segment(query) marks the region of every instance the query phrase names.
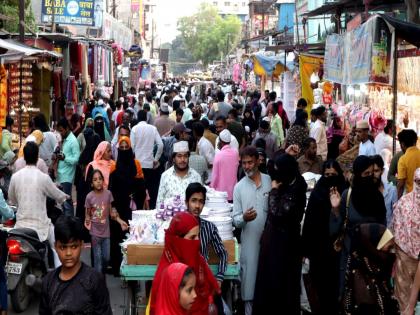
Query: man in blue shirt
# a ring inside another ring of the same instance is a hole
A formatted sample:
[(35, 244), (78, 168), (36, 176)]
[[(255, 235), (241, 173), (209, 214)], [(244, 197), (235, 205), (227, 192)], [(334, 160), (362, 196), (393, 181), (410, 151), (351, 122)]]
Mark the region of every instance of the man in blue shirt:
[(62, 142), (61, 146), (62, 150), (57, 155), (58, 162), (57, 179), (61, 185), (64, 192), (71, 197), (63, 203), (64, 210), (64, 214), (69, 216), (73, 216), (74, 214), (73, 202), (71, 198), (72, 192), (72, 187), (74, 179), (77, 164), (79, 159), (80, 153), (79, 145), (77, 140), (71, 131), (68, 121), (65, 119), (61, 119), (57, 125), (57, 130), (60, 134), (62, 138)]

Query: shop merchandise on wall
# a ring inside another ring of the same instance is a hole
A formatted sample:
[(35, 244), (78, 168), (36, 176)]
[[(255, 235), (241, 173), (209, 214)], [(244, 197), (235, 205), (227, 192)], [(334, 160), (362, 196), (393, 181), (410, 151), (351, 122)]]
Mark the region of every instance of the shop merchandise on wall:
[[(397, 103), (398, 101), (397, 120), (397, 127), (402, 128), (404, 127), (404, 120), (409, 120), (408, 128), (413, 129), (418, 133), (420, 132), (420, 56), (407, 57), (398, 58), (398, 77), (397, 82), (398, 94)], [(420, 53), (418, 50), (416, 54)]]
[[(33, 84), (32, 62), (23, 62), (21, 63), (17, 63), (9, 64), (8, 79), (9, 82), (8, 87), (8, 101), (9, 111), (15, 122), (12, 133), (19, 134), (19, 129), (21, 126), (21, 133), (23, 137), (28, 132), (30, 117), (39, 111), (39, 109), (33, 108), (33, 96), (32, 92)], [(22, 104), (20, 104), (20, 83), (21, 71), (22, 73)]]
[(2, 64), (0, 64), (0, 125), (1, 127), (5, 127), (5, 121), (8, 109), (7, 106), (7, 82), (8, 84), (7, 76), (7, 72), (5, 66)]

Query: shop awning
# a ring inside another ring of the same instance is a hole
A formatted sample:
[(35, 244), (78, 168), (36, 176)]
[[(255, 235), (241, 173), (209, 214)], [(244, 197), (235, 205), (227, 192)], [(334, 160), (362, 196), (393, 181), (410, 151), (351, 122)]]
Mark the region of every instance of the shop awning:
[[(310, 17), (314, 17), (329, 14), (336, 14), (337, 12), (348, 13), (359, 13), (365, 11), (365, 5), (364, 0), (338, 0), (331, 2), (325, 1), (324, 5), (319, 7), (314, 10), (301, 14), (303, 16)], [(406, 6), (404, 0), (389, 0), (385, 1), (381, 0), (370, 0), (369, 5), (369, 11), (376, 11), (391, 12), (395, 10), (404, 9)]]
[(420, 48), (420, 25), (403, 21), (386, 15), (381, 14), (380, 16), (384, 19), (390, 29), (391, 32), (395, 31), (398, 38), (402, 39), (415, 46)]
[[(7, 50), (8, 52), (11, 51), (22, 53), (24, 56), (45, 55), (50, 56), (56, 58), (63, 58), (62, 54), (54, 51), (43, 50), (31, 47), (15, 41), (10, 39), (6, 40), (0, 39), (0, 48)], [(1, 54), (0, 57), (4, 57)]]
[(21, 53), (26, 56), (29, 56), (42, 53), (42, 50), (37, 49), (24, 45), (12, 40), (6, 40), (0, 39), (0, 48), (5, 49), (9, 52), (10, 51), (18, 52)]

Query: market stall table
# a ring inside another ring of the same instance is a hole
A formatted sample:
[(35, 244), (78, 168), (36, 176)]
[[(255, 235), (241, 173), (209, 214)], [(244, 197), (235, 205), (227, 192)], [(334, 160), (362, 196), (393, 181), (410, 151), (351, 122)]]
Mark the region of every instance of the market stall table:
[[(137, 303), (136, 290), (135, 291), (137, 281), (152, 281), (157, 269), (157, 265), (128, 265), (123, 262), (120, 269), (120, 273), (121, 279), (127, 283), (126, 306), (125, 313), (126, 315), (137, 314), (143, 314), (138, 312), (138, 308), (145, 308), (147, 303), (147, 299), (144, 299), (142, 303)], [(225, 282), (228, 282), (228, 289), (224, 297), (228, 305), (232, 308), (233, 296), (232, 291), (237, 289), (239, 285), (240, 275), (240, 263), (227, 264), (227, 269), (225, 273), (225, 279), (223, 287), (225, 288)], [(218, 265), (211, 264), (210, 267), (213, 273), (217, 274)], [(239, 245), (235, 241), (235, 256), (239, 258)]]

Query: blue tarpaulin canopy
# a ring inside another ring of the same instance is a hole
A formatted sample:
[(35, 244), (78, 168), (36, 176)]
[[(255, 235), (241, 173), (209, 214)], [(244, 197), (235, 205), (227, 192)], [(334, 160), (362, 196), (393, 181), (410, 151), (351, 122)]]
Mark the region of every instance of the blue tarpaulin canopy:
[[(289, 71), (293, 70), (294, 66), (293, 61), (287, 61), (286, 53), (281, 53), (277, 55), (273, 56), (266, 56), (262, 54), (258, 53), (254, 55), (254, 57), (258, 64), (254, 64), (254, 71), (261, 67), (264, 71), (266, 75), (270, 76), (274, 74), (274, 75), (278, 75), (284, 71)], [(285, 63), (286, 60), (286, 65)]]

